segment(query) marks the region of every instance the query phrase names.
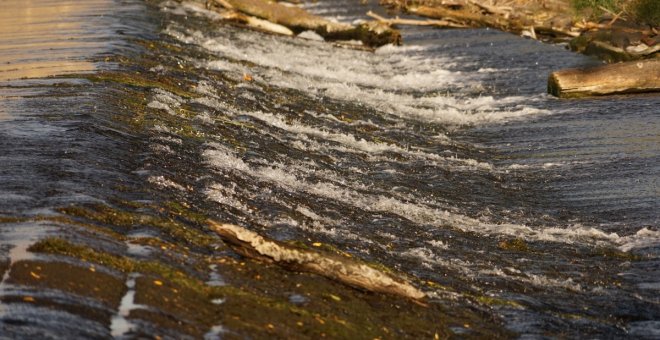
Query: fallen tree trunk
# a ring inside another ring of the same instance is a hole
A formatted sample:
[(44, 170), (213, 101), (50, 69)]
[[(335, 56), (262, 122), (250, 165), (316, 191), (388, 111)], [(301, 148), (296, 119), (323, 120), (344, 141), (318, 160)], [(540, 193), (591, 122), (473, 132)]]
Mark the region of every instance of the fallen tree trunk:
[(647, 60), (613, 64), (584, 69), (569, 69), (553, 72), (548, 78), (548, 93), (563, 98), (573, 98), (614, 94), (653, 92), (660, 92), (660, 58)]
[(241, 227), (229, 224), (222, 224), (209, 220), (208, 222), (212, 229), (229, 245), (238, 253), (247, 257), (282, 266), (291, 270), (314, 273), (343, 283), (355, 287), (374, 292), (392, 294), (416, 300), (424, 298), (425, 294), (403, 279), (374, 268), (364, 263), (346, 258), (333, 254), (325, 254), (311, 250), (301, 249), (272, 240), (267, 239), (255, 233)]
[(307, 30), (311, 30), (329, 40), (359, 40), (367, 46), (381, 46), (387, 44), (400, 44), (401, 36), (399, 32), (382, 23), (374, 22), (368, 22), (354, 26), (350, 24), (333, 22), (322, 17), (310, 13), (301, 8), (286, 6), (261, 0), (224, 0), (218, 2), (222, 6), (284, 26), (289, 28), (297, 33)]

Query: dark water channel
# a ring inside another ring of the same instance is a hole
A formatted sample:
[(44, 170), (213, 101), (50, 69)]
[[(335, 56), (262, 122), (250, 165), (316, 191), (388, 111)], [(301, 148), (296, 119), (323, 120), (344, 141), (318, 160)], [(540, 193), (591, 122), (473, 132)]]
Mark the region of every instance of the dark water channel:
[[(383, 46), (372, 53), (333, 45), (308, 32), (296, 38), (273, 36), (219, 23), (216, 15), (194, 2), (96, 0), (86, 7), (77, 2), (51, 0), (41, 14), (30, 17), (14, 0), (1, 3), (26, 30), (8, 29), (20, 24), (0, 25), (0, 123), (0, 338), (266, 338), (388, 338), (477, 337), (660, 338), (660, 247), (658, 178), (660, 171), (660, 97), (647, 95), (564, 101), (545, 95), (545, 81), (550, 70), (598, 63), (564, 49), (492, 30), (439, 30), (405, 27), (403, 47)], [(206, 218), (237, 224), (279, 240), (323, 247), (400, 271), (429, 295), (426, 307), (396, 298), (363, 292), (311, 275), (294, 273), (239, 257), (207, 229)], [(351, 23), (378, 6), (354, 1), (323, 1), (307, 4), (311, 11)], [(44, 32), (62, 40), (44, 48)], [(36, 8), (44, 2), (24, 2)]]

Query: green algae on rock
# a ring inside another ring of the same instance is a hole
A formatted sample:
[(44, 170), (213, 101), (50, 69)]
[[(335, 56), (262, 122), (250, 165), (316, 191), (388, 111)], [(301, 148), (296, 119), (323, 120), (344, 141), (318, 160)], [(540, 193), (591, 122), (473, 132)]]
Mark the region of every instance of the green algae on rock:
[(107, 205), (98, 204), (83, 206), (71, 206), (60, 208), (59, 211), (64, 214), (104, 224), (113, 229), (128, 231), (139, 226), (156, 228), (172, 238), (183, 241), (189, 245), (201, 247), (207, 247), (217, 242), (212, 237), (197, 229), (188, 226), (174, 218), (175, 216), (158, 216), (157, 207), (151, 207), (145, 206), (145, 208), (152, 208), (152, 214), (128, 212), (124, 210), (116, 209)]

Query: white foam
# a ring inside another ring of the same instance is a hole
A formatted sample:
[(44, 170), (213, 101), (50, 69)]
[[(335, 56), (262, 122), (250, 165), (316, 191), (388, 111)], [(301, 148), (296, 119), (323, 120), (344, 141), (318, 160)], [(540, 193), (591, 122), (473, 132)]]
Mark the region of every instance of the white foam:
[(166, 111), (170, 114), (175, 115), (177, 114), (175, 110), (179, 108), (184, 101), (182, 98), (171, 93), (160, 89), (153, 89), (152, 92), (152, 100), (147, 105), (147, 107)]
[(448, 258), (446, 259), (436, 254), (430, 249), (423, 247), (415, 247), (402, 252), (392, 253), (393, 255), (408, 258), (412, 258), (418, 260), (421, 264), (429, 269), (433, 269), (433, 265), (437, 265), (454, 270), (468, 277), (475, 277), (474, 272), (469, 268), (473, 266), (472, 263), (455, 258)]
[[(301, 90), (310, 95), (325, 96), (364, 105), (385, 113), (394, 121), (399, 118), (441, 123), (466, 124), (501, 121), (509, 118), (544, 112), (519, 103), (535, 99), (519, 97), (495, 98), (486, 96), (474, 98), (457, 94), (438, 94), (459, 80), (466, 87), (480, 86), (475, 75), (452, 71), (445, 66), (454, 62), (438, 55), (424, 54), (425, 46), (383, 47), (372, 54), (349, 50), (339, 50), (323, 44), (315, 44), (271, 36), (260, 36), (266, 43), (253, 45), (254, 32), (238, 31), (212, 36), (170, 25), (164, 32), (183, 42), (198, 45), (219, 56), (214, 60), (197, 62), (201, 66), (228, 72), (238, 79), (247, 71), (254, 77), (254, 82), (238, 85), (258, 89), (260, 84)], [(388, 195), (366, 194), (356, 190), (358, 183), (339, 184), (347, 181), (307, 181), (305, 167), (288, 164), (249, 165), (227, 149), (212, 147), (205, 152), (206, 161), (214, 167), (242, 173), (255, 179), (274, 183), (288, 190), (299, 191), (331, 199), (369, 211), (394, 213), (416, 223), (447, 227), (487, 235), (506, 235), (531, 240), (571, 243), (575, 242), (621, 246), (626, 249), (631, 242), (623, 241), (617, 234), (579, 225), (567, 227), (531, 227), (515, 224), (495, 224), (468, 217), (448, 208), (439, 208), (438, 203), (421, 201), (416, 197), (398, 197), (394, 194)], [(221, 101), (210, 84), (201, 82), (196, 90), (206, 96), (196, 102), (221, 111), (226, 115), (248, 115), (284, 132), (287, 139), (294, 135), (293, 146), (306, 151), (324, 151), (331, 150), (366, 154), (370, 160), (388, 159), (387, 153), (395, 153), (441, 166), (451, 162), (453, 168), (493, 170), (491, 164), (469, 159), (457, 159), (418, 149), (410, 149), (398, 145), (369, 141), (347, 133), (286, 120), (276, 114), (257, 111), (244, 112)], [(207, 190), (207, 195), (216, 201), (248, 212), (246, 205), (239, 201), (232, 188), (216, 184)], [(277, 130), (272, 129), (266, 132), (281, 140)], [(509, 169), (514, 170), (525, 167), (513, 165)], [(404, 119), (402, 128), (406, 128)]]
[(153, 251), (152, 247), (134, 243), (130, 242), (127, 242), (127, 253), (130, 255), (141, 257), (146, 257), (150, 255)]
[(619, 246), (619, 250), (628, 252), (635, 249), (654, 248), (656, 253), (660, 253), (660, 250), (657, 249), (660, 244), (660, 231), (655, 230), (651, 230), (647, 228), (642, 228), (634, 234), (627, 236), (617, 238), (616, 242)]
[(195, 117), (195, 119), (203, 123), (208, 124), (212, 124), (214, 123), (214, 119), (212, 118), (208, 112), (202, 112)]
[(169, 146), (157, 143), (155, 144), (151, 144), (150, 147), (151, 150), (157, 153), (167, 154), (170, 155), (175, 153)]
[[(565, 278), (557, 279), (538, 274), (526, 273), (511, 267), (504, 270), (492, 265), (492, 263), (472, 263), (462, 260), (454, 258), (444, 258), (438, 255), (432, 249), (421, 247), (415, 247), (402, 252), (392, 254), (404, 257), (417, 259), (425, 267), (429, 269), (434, 269), (433, 265), (438, 265), (445, 268), (456, 271), (467, 278), (473, 278), (485, 276), (494, 276), (504, 278), (510, 281), (517, 281), (526, 283), (541, 288), (559, 288), (577, 292), (582, 290), (581, 285), (574, 282), (572, 278)], [(478, 267), (484, 267), (485, 265), (489, 269), (478, 269)]]
[(425, 242), (435, 248), (440, 249), (446, 250), (450, 248), (449, 247), (448, 244), (440, 240), (430, 240)]
[[(339, 132), (335, 132), (317, 127), (306, 125), (296, 121), (287, 121), (277, 115), (260, 111), (237, 111), (236, 114), (253, 117), (269, 125), (296, 135), (299, 139), (295, 145), (302, 150), (316, 150), (320, 151), (331, 150), (335, 150), (344, 152), (363, 153), (372, 156), (388, 152), (392, 152), (427, 161), (434, 165), (440, 165), (440, 163), (451, 163), (453, 169), (493, 169), (491, 164), (471, 159), (464, 159), (453, 157), (443, 157), (437, 154), (423, 151), (418, 149), (407, 149), (394, 144), (372, 142), (346, 133)], [(318, 143), (310, 139), (311, 137), (320, 139), (334, 143)], [(207, 101), (206, 104), (214, 104)]]
[(441, 56), (423, 55), (425, 47), (417, 46), (400, 48), (391, 46), (383, 47), (373, 54), (356, 51), (335, 49), (329, 46), (304, 44), (295, 40), (266, 36), (260, 37), (269, 41), (263, 44), (251, 44), (254, 32), (238, 32), (230, 36), (206, 36), (200, 32), (190, 32), (170, 26), (165, 32), (184, 42), (199, 45), (219, 55), (220, 59), (207, 61), (205, 67), (234, 73), (236, 79), (246, 72), (244, 65), (230, 60), (245, 61), (258, 65), (251, 68), (250, 73), (255, 80), (280, 87), (297, 89), (305, 92), (364, 104), (398, 117), (441, 123), (464, 124), (499, 121), (521, 116), (545, 112), (519, 103), (524, 100), (529, 102), (529, 98), (513, 97), (495, 99), (491, 97), (461, 98), (460, 94), (451, 96), (435, 93), (451, 86), (468, 88), (480, 86), (472, 75), (447, 70), (447, 65), (453, 62)]
[(218, 271), (218, 267), (217, 264), (212, 264), (208, 267), (210, 271), (209, 276), (209, 280), (205, 283), (209, 286), (215, 287), (220, 286), (224, 286), (227, 284), (226, 283)]
[(155, 125), (152, 129), (153, 131), (158, 132), (167, 133), (171, 133), (171, 131), (167, 126), (158, 124), (160, 125)]
[(248, 207), (236, 197), (237, 195), (236, 190), (236, 186), (233, 182), (230, 186), (225, 186), (217, 183), (211, 185), (205, 192), (208, 198), (218, 203), (232, 207), (244, 212), (249, 213), (250, 211)]
[(148, 308), (148, 306), (137, 304), (135, 302), (135, 289), (136, 279), (141, 275), (137, 273), (132, 273), (128, 275), (126, 283), (127, 291), (122, 298), (117, 313), (112, 318), (110, 328), (112, 336), (116, 338), (122, 337), (128, 335), (129, 332), (135, 328), (133, 322), (127, 319), (132, 310), (144, 308)]
[[(8, 282), (15, 265), (22, 261), (34, 260), (36, 256), (35, 253), (28, 251), (28, 248), (39, 239), (45, 237), (49, 232), (53, 231), (53, 227), (39, 222), (35, 223), (30, 222), (28, 223), (20, 223), (13, 226), (4, 223), (0, 241), (0, 245), (11, 247), (6, 259), (8, 263), (7, 269), (0, 280), (0, 297), (3, 297), (14, 286)], [(0, 303), (0, 317), (4, 317), (9, 313), (11, 313), (6, 304)]]
[[(568, 227), (532, 227), (516, 224), (496, 224), (484, 222), (458, 213), (432, 206), (435, 202), (427, 202), (413, 198), (396, 197), (394, 192), (388, 195), (364, 193), (358, 189), (368, 189), (359, 183), (353, 182), (327, 171), (321, 172), (301, 164), (293, 166), (276, 163), (268, 163), (264, 166), (252, 166), (235, 156), (234, 152), (221, 144), (209, 144), (209, 148), (204, 153), (207, 163), (214, 168), (239, 172), (257, 180), (270, 182), (288, 190), (305, 193), (338, 201), (368, 211), (394, 213), (415, 223), (454, 228), (466, 232), (473, 232), (485, 235), (503, 235), (516, 237), (531, 241), (548, 241), (566, 243), (584, 243), (602, 245), (630, 245), (632, 241), (640, 243), (640, 239), (648, 238), (647, 234), (658, 235), (650, 230), (639, 232), (637, 237), (620, 238), (616, 233), (607, 233), (592, 227), (586, 227), (578, 224)], [(232, 192), (228, 196), (226, 187), (216, 187), (206, 192), (210, 198), (224, 204), (237, 205)], [(325, 176), (326, 181), (317, 181), (311, 182), (304, 179), (310, 174)], [(238, 203), (238, 207), (246, 208), (242, 204)]]
[(169, 0), (160, 4), (160, 7), (163, 12), (171, 13), (177, 15), (191, 15), (200, 17), (204, 17), (208, 18), (212, 20), (221, 20), (222, 16), (216, 11), (207, 10), (201, 3), (185, 1), (179, 3), (179, 2)]
[(521, 272), (517, 271), (518, 275), (512, 275), (508, 274), (502, 269), (496, 267), (492, 269), (478, 271), (482, 275), (492, 275), (504, 278), (511, 281), (517, 281), (529, 284), (541, 288), (559, 288), (569, 290), (575, 292), (583, 291), (581, 285), (574, 282), (572, 278), (558, 279), (552, 278), (542, 275)]
[(221, 325), (215, 325), (204, 335), (203, 339), (206, 340), (218, 340), (222, 339), (222, 334), (226, 332), (226, 329)]
[(148, 182), (152, 183), (161, 188), (172, 188), (181, 191), (186, 191), (186, 188), (179, 184), (171, 180), (166, 178), (163, 176), (149, 176), (147, 180)]
[(317, 41), (324, 41), (324, 38), (315, 32), (313, 31), (308, 31), (310, 30), (302, 32), (297, 36), (300, 38)]

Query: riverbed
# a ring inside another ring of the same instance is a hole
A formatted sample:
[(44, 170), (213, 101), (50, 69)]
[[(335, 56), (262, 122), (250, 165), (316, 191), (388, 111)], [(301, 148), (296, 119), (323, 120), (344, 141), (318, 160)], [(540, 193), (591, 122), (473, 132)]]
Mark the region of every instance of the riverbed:
[[(489, 29), (446, 30), (402, 28), (403, 46), (383, 46), (374, 51), (326, 42), (310, 31), (295, 37), (280, 37), (221, 23), (217, 14), (194, 2), (99, 0), (88, 6), (61, 0), (50, 0), (45, 11), (37, 1), (14, 6), (11, 17), (24, 27), (44, 27), (19, 37), (13, 30), (0, 35), (0, 250), (4, 260), (0, 264), (0, 331), (10, 338), (36, 336), (56, 338), (161, 336), (165, 338), (282, 337), (398, 338), (403, 337), (485, 337), (654, 338), (660, 334), (660, 249), (658, 176), (660, 168), (660, 98), (656, 95), (619, 96), (568, 101), (545, 94), (547, 74), (560, 68), (593, 65), (599, 62), (563, 48)], [(296, 273), (238, 256), (207, 228), (207, 218), (242, 226), (280, 241), (360, 259), (405, 276), (426, 293), (425, 307), (404, 299), (364, 292), (309, 274)], [(363, 19), (368, 10), (380, 10), (375, 2), (321, 1), (305, 5), (310, 11), (346, 22)]]

